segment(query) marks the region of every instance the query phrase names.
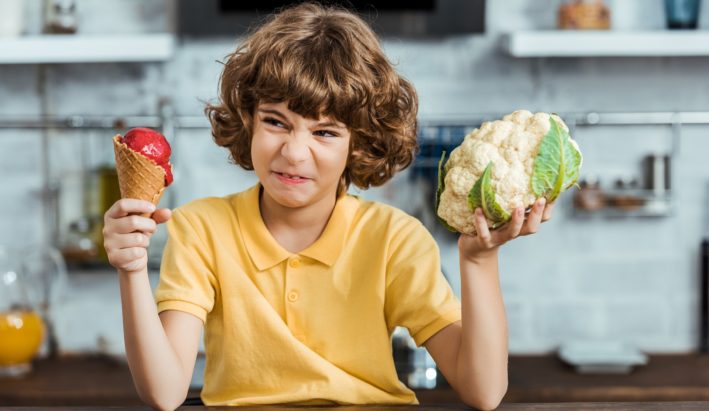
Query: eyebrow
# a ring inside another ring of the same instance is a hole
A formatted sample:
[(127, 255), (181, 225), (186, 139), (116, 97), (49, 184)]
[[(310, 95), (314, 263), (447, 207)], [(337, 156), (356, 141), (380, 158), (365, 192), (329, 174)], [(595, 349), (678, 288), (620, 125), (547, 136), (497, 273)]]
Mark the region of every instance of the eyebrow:
[[(333, 121), (326, 121), (315, 124), (318, 127), (333, 127), (341, 129), (346, 129), (346, 127), (337, 123)], [(288, 119), (285, 115), (276, 109), (260, 108), (256, 110), (263, 113), (278, 115), (284, 119)]]

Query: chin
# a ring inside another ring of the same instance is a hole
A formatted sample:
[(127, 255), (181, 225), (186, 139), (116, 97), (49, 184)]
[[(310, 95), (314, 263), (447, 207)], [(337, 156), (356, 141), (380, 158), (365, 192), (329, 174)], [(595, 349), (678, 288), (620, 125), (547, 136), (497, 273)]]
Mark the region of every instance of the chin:
[(312, 194), (305, 192), (296, 192), (296, 190), (288, 190), (274, 189), (269, 187), (265, 187), (270, 197), (276, 202), (282, 206), (292, 208), (299, 208), (307, 205), (313, 201)]
[(279, 195), (273, 199), (282, 206), (290, 208), (298, 208), (303, 207), (307, 205), (312, 202), (307, 198), (297, 198), (293, 196)]

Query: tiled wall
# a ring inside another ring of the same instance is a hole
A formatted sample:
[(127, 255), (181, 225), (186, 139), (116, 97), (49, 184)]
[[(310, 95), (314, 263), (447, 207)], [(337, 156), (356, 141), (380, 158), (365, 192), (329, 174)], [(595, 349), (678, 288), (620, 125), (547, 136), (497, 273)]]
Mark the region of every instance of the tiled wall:
[[(607, 338), (628, 341), (650, 351), (686, 351), (696, 346), (698, 313), (698, 248), (701, 237), (709, 234), (709, 167), (705, 161), (709, 146), (709, 126), (685, 126), (674, 161), (673, 180), (678, 206), (673, 216), (654, 219), (578, 219), (571, 215), (569, 194), (562, 198), (553, 219), (536, 236), (519, 239), (502, 248), (502, 277), (513, 352), (544, 352), (570, 339)], [(514, 59), (501, 53), (498, 45), (500, 31), (552, 27), (554, 2), (509, 0), (488, 2), (488, 35), (435, 41), (385, 40), (386, 52), (419, 90), (421, 115), (431, 118), (480, 113), (505, 113), (520, 108), (558, 112), (611, 111), (709, 111), (709, 58)], [(165, 64), (96, 64), (47, 66), (46, 104), (51, 115), (156, 114), (159, 99), (169, 97), (180, 115), (201, 115), (204, 100), (215, 98), (220, 65), (216, 63), (234, 47), (235, 39), (181, 42), (174, 59)], [(0, 243), (33, 244), (42, 239), (41, 205), (37, 193), (42, 183), (39, 131), (0, 130)], [(64, 350), (91, 350), (100, 345), (110, 352), (123, 352), (118, 295), (114, 274), (72, 275), (62, 304), (57, 307), (58, 329)], [(195, 198), (238, 191), (252, 184), (255, 177), (228, 164), (226, 153), (213, 144), (207, 129), (181, 130), (173, 138), (176, 181), (170, 201), (176, 206)], [(665, 150), (669, 128), (662, 126), (579, 128), (575, 135), (585, 154), (584, 171), (609, 182), (622, 175), (640, 173), (639, 158), (653, 150)], [(82, 163), (89, 168), (111, 160), (110, 135), (99, 132), (57, 131), (50, 135), (51, 179), (62, 187), (63, 222), (78, 215)], [(108, 2), (110, 13), (88, 1), (78, 2), (89, 31), (158, 31), (167, 24), (159, 16), (162, 2)], [(0, 66), (0, 117), (37, 116), (40, 112), (37, 65)], [(414, 214), (430, 201), (421, 194), (423, 190), (403, 173), (390, 184), (361, 195), (392, 203)], [(455, 239), (434, 228), (441, 247), (445, 271), (457, 291), (459, 283)], [(642, 1), (644, 17), (637, 22), (638, 28), (661, 28), (661, 1)], [(116, 13), (131, 25), (117, 27), (111, 23)], [(709, 24), (706, 7), (701, 25)]]

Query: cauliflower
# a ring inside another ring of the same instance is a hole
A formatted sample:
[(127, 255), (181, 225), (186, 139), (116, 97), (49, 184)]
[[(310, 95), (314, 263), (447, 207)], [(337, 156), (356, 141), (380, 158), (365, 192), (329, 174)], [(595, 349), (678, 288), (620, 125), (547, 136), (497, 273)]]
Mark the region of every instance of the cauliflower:
[(473, 235), (475, 231), (473, 209), (481, 207), (492, 229), (507, 223), (514, 208), (523, 207), (526, 211), (539, 197), (545, 197), (549, 203), (554, 201), (560, 193), (575, 184), (578, 179), (582, 156), (577, 144), (568, 134), (568, 128), (557, 115), (520, 110), (507, 115), (501, 120), (486, 122), (466, 136), (460, 146), (454, 149), (444, 167), (445, 151), (439, 164), (439, 183), (436, 206), (437, 215), (449, 230)]

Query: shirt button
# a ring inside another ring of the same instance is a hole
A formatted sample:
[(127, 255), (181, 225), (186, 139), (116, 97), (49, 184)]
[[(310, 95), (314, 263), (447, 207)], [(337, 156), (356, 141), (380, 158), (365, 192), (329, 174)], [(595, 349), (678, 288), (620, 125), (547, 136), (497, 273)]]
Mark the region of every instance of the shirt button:
[(289, 292), (287, 297), (290, 302), (294, 302), (297, 301), (299, 296), (297, 292), (296, 291), (292, 291), (290, 292)]
[(300, 259), (296, 258), (295, 258), (291, 260), (290, 259), (289, 265), (293, 268), (297, 268), (299, 267), (301, 263)]

